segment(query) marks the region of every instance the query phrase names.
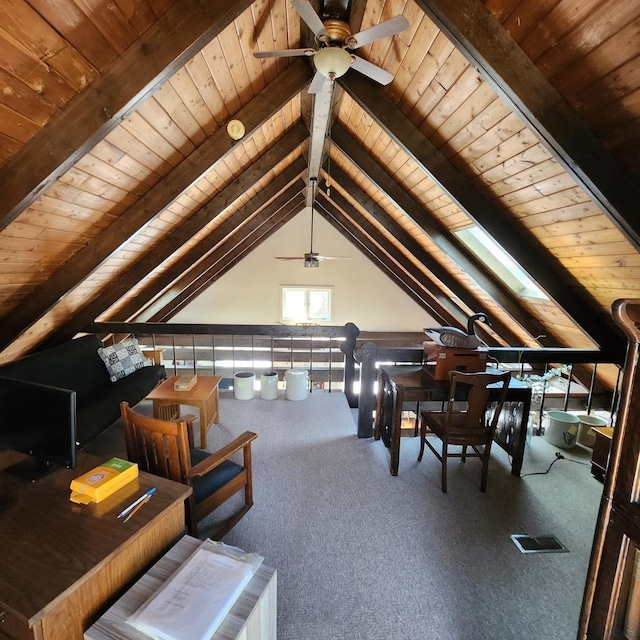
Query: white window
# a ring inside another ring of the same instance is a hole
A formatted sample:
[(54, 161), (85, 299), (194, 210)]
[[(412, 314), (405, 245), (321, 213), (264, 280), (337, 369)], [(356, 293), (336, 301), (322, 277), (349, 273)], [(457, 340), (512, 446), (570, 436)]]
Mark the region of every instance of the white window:
[(282, 296), (281, 321), (300, 323), (326, 322), (331, 321), (331, 287), (311, 287), (281, 286)]
[(455, 232), (463, 243), (490, 269), (508, 286), (519, 296), (527, 298), (548, 299), (548, 297), (511, 256), (499, 245), (481, 228), (474, 226)]

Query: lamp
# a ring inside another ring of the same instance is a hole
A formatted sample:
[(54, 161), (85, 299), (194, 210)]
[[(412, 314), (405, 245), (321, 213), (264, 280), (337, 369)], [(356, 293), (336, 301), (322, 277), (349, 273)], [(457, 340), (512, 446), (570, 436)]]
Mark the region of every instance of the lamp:
[(314, 54), (314, 64), (318, 72), (324, 76), (332, 80), (343, 75), (348, 69), (352, 63), (353, 59), (350, 53), (341, 48), (330, 46), (321, 49)]

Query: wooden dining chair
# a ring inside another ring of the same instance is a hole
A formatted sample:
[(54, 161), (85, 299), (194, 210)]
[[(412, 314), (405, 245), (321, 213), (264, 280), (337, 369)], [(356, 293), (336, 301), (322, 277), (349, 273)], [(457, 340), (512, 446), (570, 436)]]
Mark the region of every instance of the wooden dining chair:
[[(171, 421), (160, 420), (142, 415), (131, 409), (126, 401), (120, 404), (125, 430), (125, 438), (128, 460), (137, 463), (141, 470), (191, 486), (194, 490), (185, 504), (188, 533), (197, 538), (197, 524), (205, 517), (242, 489), (244, 489), (244, 505), (218, 524), (209, 537), (223, 537), (246, 514), (253, 504), (251, 452), (251, 443), (258, 435), (247, 431), (219, 450), (213, 453), (193, 447), (192, 424), (196, 416), (186, 415)], [(240, 451), (244, 452), (242, 465), (229, 458)]]
[[(432, 451), (441, 463), (442, 469), (442, 491), (447, 493), (447, 460), (454, 457), (461, 458), (463, 463), (467, 457), (480, 458), (482, 462), (481, 483), (481, 491), (486, 492), (488, 469), (491, 447), (497, 424), (506, 396), (511, 373), (467, 373), (451, 370), (448, 399), (445, 409), (439, 412), (427, 411), (421, 412), (420, 427), (420, 449), (418, 461), (422, 460), (425, 445)], [(427, 429), (441, 440), (440, 452), (429, 442)], [(457, 447), (454, 451), (449, 450), (451, 446)]]

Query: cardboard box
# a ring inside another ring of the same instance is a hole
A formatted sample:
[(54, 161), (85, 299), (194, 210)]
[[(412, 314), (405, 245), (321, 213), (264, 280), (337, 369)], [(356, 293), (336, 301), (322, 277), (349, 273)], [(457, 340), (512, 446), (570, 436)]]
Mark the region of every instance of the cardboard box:
[(70, 483), (71, 493), (70, 500), (75, 503), (86, 504), (90, 502), (99, 502), (105, 499), (138, 477), (138, 464), (115, 457), (75, 479)]
[(425, 364), (432, 364), (436, 362), (438, 358), (438, 353), (443, 347), (439, 345), (434, 341), (423, 341), (423, 353), (424, 351), (423, 362)]
[(459, 349), (448, 347), (440, 347), (437, 356), (435, 367), (434, 380), (448, 380), (450, 371), (474, 372), (485, 371), (487, 364), (487, 354), (486, 350), (478, 349), (473, 350), (469, 349)]

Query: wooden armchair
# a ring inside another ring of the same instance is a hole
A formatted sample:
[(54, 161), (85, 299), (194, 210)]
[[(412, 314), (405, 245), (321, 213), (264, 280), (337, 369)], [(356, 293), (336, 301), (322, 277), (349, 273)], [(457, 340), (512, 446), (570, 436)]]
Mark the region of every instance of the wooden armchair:
[[(446, 410), (441, 412), (421, 411), (420, 430), (421, 441), (418, 461), (422, 460), (425, 443), (442, 464), (442, 491), (447, 493), (447, 458), (458, 457), (464, 462), (467, 457), (480, 458), (482, 462), (481, 491), (486, 492), (488, 469), (491, 447), (499, 416), (505, 400), (511, 373), (465, 373), (458, 371), (451, 371), (449, 393)], [(440, 452), (427, 440), (427, 428), (443, 442)], [(450, 445), (463, 447), (461, 451), (450, 452)], [(488, 412), (490, 402), (495, 399), (497, 404)], [(463, 403), (463, 409), (455, 408)], [(473, 452), (466, 452), (469, 446)]]
[[(121, 412), (125, 428), (125, 441), (129, 460), (137, 463), (141, 470), (189, 485), (194, 489), (186, 505), (186, 517), (189, 534), (197, 538), (197, 523), (239, 491), (244, 488), (244, 505), (220, 524), (212, 535), (221, 538), (243, 517), (253, 504), (251, 457), (251, 443), (258, 435), (247, 431), (215, 453), (193, 447), (192, 425), (195, 416), (184, 416), (172, 421), (159, 420), (142, 415), (131, 409), (127, 402), (121, 402)], [(233, 462), (229, 457), (243, 450), (243, 465)]]

